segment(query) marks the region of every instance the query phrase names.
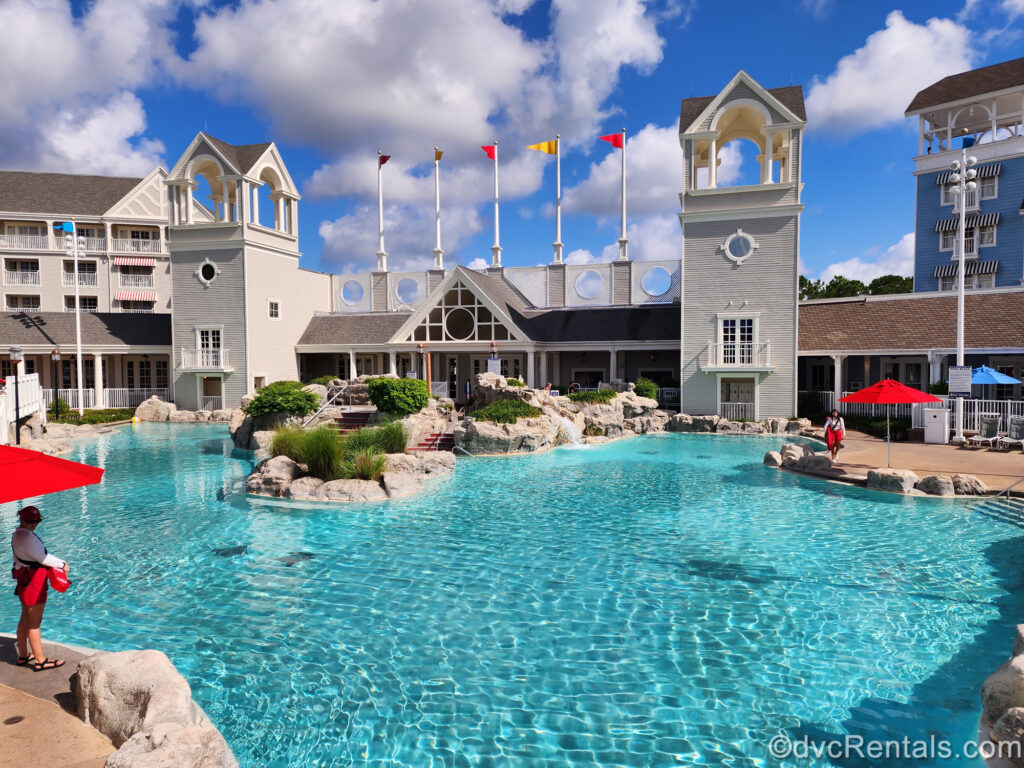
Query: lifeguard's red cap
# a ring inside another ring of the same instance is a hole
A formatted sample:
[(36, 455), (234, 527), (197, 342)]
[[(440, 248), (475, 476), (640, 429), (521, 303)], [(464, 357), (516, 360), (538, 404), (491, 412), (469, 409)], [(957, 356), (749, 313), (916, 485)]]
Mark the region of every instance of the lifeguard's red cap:
[(29, 522), (37, 522), (43, 520), (40, 510), (34, 506), (27, 506), (18, 511), (19, 517), (22, 521)]

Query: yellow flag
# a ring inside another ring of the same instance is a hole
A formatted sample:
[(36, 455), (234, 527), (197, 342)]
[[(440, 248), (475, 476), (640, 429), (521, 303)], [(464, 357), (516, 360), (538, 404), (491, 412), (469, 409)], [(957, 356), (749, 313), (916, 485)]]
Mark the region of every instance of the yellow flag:
[(435, 162), (439, 161), (442, 157), (443, 153), (443, 151), (435, 150)]
[(552, 155), (557, 154), (557, 140), (553, 140), (551, 141), (543, 142), (526, 147), (530, 149), (543, 152)]

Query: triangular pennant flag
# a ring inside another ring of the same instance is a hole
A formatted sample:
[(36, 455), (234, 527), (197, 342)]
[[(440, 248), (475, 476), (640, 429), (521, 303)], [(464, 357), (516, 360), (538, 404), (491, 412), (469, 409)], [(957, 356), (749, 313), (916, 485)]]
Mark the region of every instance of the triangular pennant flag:
[(611, 143), (615, 148), (623, 148), (623, 133), (616, 133), (600, 137), (601, 140)]
[(496, 156), (496, 147), (493, 145), (486, 145), (480, 147), (487, 155), (490, 160), (495, 160)]
[(526, 148), (554, 155), (558, 153), (557, 146), (557, 140), (553, 140), (551, 141), (543, 142), (529, 146)]
[(379, 155), (379, 167), (382, 167), (391, 157), (390, 155)]
[(435, 148), (435, 162), (440, 161), (442, 157), (443, 153), (443, 151), (437, 150)]

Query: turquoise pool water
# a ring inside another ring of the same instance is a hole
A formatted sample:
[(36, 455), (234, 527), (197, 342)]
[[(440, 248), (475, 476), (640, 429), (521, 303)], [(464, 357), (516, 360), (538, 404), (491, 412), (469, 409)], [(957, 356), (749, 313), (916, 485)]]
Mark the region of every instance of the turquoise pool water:
[[(969, 740), (977, 723), (980, 681), (1009, 653), (1015, 623), (1024, 616), (1024, 530), (984, 516), (965, 503), (900, 498), (798, 478), (761, 466), (761, 456), (781, 439), (663, 435), (518, 459), (471, 459), (418, 498), (388, 503), (299, 509), (247, 501), (242, 484), (251, 462), (232, 452), (223, 427), (147, 424), (81, 445), (71, 458), (107, 467), (103, 485), (43, 498), (42, 539), (74, 565), (72, 590), (51, 600), (43, 633), (53, 639), (111, 649), (154, 647), (167, 651), (245, 766), (614, 766), (967, 765), (967, 760), (778, 760), (769, 753), (768, 740), (779, 734), (821, 742), (848, 734), (889, 738)], [(10, 595), (0, 603), (0, 627), (13, 632), (17, 601)], [(0, 505), (0, 520), (8, 531), (15, 525), (15, 504)]]

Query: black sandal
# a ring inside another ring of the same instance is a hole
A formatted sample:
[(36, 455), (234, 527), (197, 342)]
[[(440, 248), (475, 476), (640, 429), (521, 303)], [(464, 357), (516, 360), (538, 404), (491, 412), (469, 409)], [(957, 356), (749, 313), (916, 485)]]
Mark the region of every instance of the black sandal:
[(55, 669), (61, 667), (65, 664), (65, 660), (55, 659), (47, 659), (42, 662), (36, 662), (32, 664), (33, 670), (37, 672), (42, 671)]
[(34, 654), (30, 653), (30, 654), (26, 656), (18, 657), (16, 663), (17, 666), (26, 666), (30, 663), (34, 663)]

